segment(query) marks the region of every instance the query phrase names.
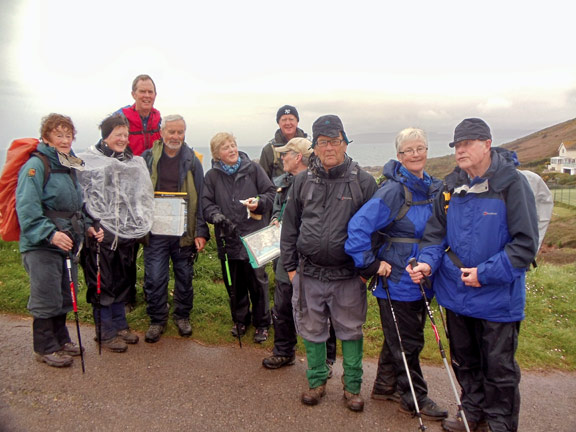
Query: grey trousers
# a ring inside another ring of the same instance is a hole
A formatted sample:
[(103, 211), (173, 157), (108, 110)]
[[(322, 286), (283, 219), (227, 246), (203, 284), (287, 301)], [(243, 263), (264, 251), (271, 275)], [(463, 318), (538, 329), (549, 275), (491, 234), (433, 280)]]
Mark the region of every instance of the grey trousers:
[(292, 281), (293, 287), (293, 293), (292, 302), (296, 329), (298, 334), (308, 341), (318, 343), (327, 341), (329, 337), (330, 320), (331, 321), (337, 338), (344, 341), (362, 339), (362, 327), (366, 319), (367, 307), (367, 301), (366, 286), (358, 276), (351, 279), (325, 282), (304, 275), (302, 281), (298, 272)]

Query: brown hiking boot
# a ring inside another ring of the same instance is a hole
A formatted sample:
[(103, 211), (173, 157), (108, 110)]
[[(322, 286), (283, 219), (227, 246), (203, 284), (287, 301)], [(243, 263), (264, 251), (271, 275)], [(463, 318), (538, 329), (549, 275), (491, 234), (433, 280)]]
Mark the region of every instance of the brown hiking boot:
[(364, 401), (362, 397), (358, 394), (354, 394), (346, 390), (344, 390), (344, 392), (343, 396), (346, 401), (346, 404), (348, 408), (352, 411), (359, 412), (363, 411), (364, 407)]
[(313, 406), (318, 404), (320, 400), (326, 393), (326, 388), (325, 383), (315, 388), (310, 388), (301, 394), (301, 402), (304, 404)]
[[(80, 356), (81, 354), (81, 350), (79, 346), (76, 343), (72, 342), (68, 342), (62, 346), (59, 352), (60, 352), (66, 355), (73, 356)], [(85, 352), (84, 348), (82, 348), (82, 352)]]
[(35, 357), (38, 362), (43, 362), (53, 367), (66, 367), (71, 366), (73, 362), (73, 358), (69, 355), (65, 354), (61, 351), (48, 354), (43, 354), (35, 353)]
[(103, 348), (111, 352), (119, 353), (123, 353), (127, 350), (127, 346), (125, 341), (121, 338), (117, 336), (114, 338), (102, 341), (102, 348)]
[(138, 343), (139, 339), (138, 335), (132, 332), (130, 328), (126, 328), (128, 329), (124, 329), (117, 332), (117, 336), (124, 340), (125, 344), (134, 344)]

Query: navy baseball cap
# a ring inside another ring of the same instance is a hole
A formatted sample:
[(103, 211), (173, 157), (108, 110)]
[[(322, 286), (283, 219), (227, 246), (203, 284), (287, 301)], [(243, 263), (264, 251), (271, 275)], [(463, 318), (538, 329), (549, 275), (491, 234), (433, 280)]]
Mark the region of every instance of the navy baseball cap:
[(343, 138), (348, 142), (343, 126), (342, 122), (338, 116), (334, 115), (325, 115), (320, 117), (314, 122), (312, 126), (313, 136), (313, 146), (314, 146), (319, 136), (326, 136), (332, 138), (336, 138), (342, 133)]
[(469, 118), (464, 120), (455, 127), (454, 138), (453, 142), (449, 143), (449, 147), (454, 147), (456, 143), (467, 140), (480, 140), (484, 141), (492, 138), (490, 129), (487, 123), (481, 119), (477, 118)]

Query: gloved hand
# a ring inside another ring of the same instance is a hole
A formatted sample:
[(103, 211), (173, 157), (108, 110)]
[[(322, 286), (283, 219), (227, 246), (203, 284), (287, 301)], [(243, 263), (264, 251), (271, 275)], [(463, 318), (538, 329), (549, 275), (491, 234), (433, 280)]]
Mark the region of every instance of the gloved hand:
[(220, 224), (222, 232), (226, 237), (235, 237), (237, 234), (237, 228), (235, 224), (228, 219), (226, 217)]
[(219, 224), (226, 220), (226, 218), (223, 214), (219, 213), (217, 213), (212, 217), (213, 223), (214, 225)]

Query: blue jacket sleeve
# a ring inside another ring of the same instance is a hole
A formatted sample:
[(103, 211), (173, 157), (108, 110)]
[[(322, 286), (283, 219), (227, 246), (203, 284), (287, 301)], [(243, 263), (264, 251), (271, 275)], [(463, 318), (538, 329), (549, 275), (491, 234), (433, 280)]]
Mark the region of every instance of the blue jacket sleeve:
[(434, 201), (433, 214), (428, 220), (426, 226), (420, 245), (420, 251), (418, 261), (426, 263), (431, 266), (433, 273), (440, 264), (447, 245), (445, 238), (446, 234), (446, 218), (445, 203), (443, 193), (439, 192)]
[(379, 230), (386, 227), (393, 219), (391, 210), (378, 192), (374, 197), (364, 204), (360, 210), (353, 216), (348, 225), (348, 237), (345, 243), (345, 250), (347, 254), (353, 258), (356, 267), (360, 269), (365, 269), (368, 274), (363, 276), (370, 276), (375, 273), (379, 265), (379, 261), (376, 259), (377, 249), (377, 245), (373, 245), (372, 238), (373, 234)]

